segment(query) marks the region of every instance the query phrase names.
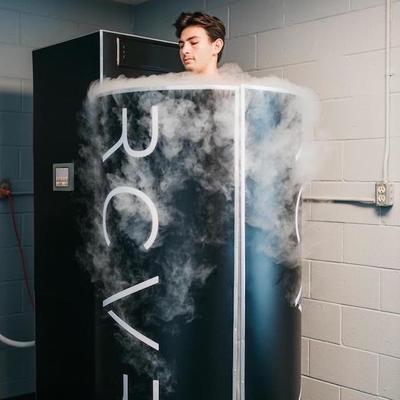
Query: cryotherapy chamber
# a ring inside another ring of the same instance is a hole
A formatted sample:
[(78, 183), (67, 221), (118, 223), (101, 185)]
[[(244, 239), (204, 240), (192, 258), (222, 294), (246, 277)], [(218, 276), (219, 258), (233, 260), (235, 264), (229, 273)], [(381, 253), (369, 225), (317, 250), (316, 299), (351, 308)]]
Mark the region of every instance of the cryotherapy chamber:
[(299, 306), (300, 274), (295, 225), (294, 201), (297, 188), (292, 172), (300, 142), (301, 119), (296, 106), (296, 96), (279, 89), (246, 85), (178, 85), (157, 88), (145, 79), (148, 87), (129, 81), (99, 85), (90, 91), (87, 113), (90, 117), (84, 148), (86, 161), (82, 167), (88, 199), (86, 234), (93, 271), (101, 284), (104, 310), (118, 326), (118, 350), (124, 360), (119, 369), (109, 363), (109, 355), (103, 358), (102, 373), (120, 384), (120, 394), (123, 398), (208, 399), (298, 399), (300, 391), (300, 313)]
[(298, 189), (294, 173), (296, 154), (300, 146), (301, 120), (294, 94), (275, 88), (238, 84), (155, 85), (150, 83), (140, 87), (128, 81), (108, 82), (92, 87), (81, 118), (79, 132), (70, 111), (64, 125), (72, 124), (72, 130), (49, 140), (40, 129), (59, 119), (41, 108), (40, 64), (38, 60), (35, 67), (39, 90), (35, 92), (35, 205), (36, 265), (38, 369), (38, 399), (70, 397), (77, 392), (93, 399), (190, 399), (194, 400), (251, 399), (298, 400), (300, 393), (300, 265), (295, 228), (295, 196)]

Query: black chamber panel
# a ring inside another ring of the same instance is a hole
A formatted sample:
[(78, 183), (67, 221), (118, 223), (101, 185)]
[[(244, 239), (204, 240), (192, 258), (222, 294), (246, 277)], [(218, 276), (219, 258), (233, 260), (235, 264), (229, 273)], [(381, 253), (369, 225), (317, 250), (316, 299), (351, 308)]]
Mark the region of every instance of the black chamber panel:
[(111, 77), (115, 78), (121, 75), (131, 77), (172, 72), (180, 72), (184, 70), (179, 58), (179, 50), (177, 44), (136, 37), (131, 37), (126, 35), (103, 32), (103, 52), (104, 74), (107, 77)]
[[(52, 182), (52, 164), (57, 163), (75, 162), (75, 171), (79, 170), (78, 155), (81, 144), (80, 130), (82, 108), (90, 83), (99, 79), (102, 60), (104, 75), (108, 77), (149, 75), (156, 72), (159, 64), (164, 71), (166, 61), (155, 58), (151, 59), (154, 67), (149, 70), (143, 69), (150, 63), (138, 61), (134, 66), (118, 67), (116, 60), (116, 41), (119, 36), (131, 41), (140, 40), (127, 36), (104, 32), (103, 61), (100, 57), (100, 46), (101, 34), (97, 32), (86, 36), (33, 51), (34, 108), (34, 195), (35, 217), (34, 225), (35, 247), (36, 346), (36, 376), (37, 398), (41, 400), (82, 398), (91, 399), (99, 398), (95, 392), (95, 344), (104, 339), (95, 328), (98, 314), (94, 290), (90, 277), (78, 262), (77, 254), (83, 243), (79, 222), (83, 216), (81, 199), (82, 195), (81, 176), (75, 175), (75, 192), (54, 192)], [(158, 46), (160, 57), (167, 57), (172, 72), (182, 69), (176, 45), (168, 44), (167, 54)], [(141, 56), (145, 57), (145, 42), (151, 47), (156, 41), (141, 39)], [(115, 358), (115, 353), (110, 349), (107, 359)], [(113, 383), (119, 389), (120, 383), (119, 379)]]
[(80, 395), (86, 398), (93, 398), (94, 371), (93, 328), (89, 321), (93, 321), (93, 310), (94, 302), (92, 285), (86, 272), (80, 268), (76, 259), (76, 250), (80, 242), (79, 232), (74, 222), (80, 218), (81, 212), (74, 202), (75, 192), (53, 192), (52, 177), (52, 163), (70, 162), (77, 158), (77, 150), (79, 145), (78, 128), (78, 117), (89, 82), (97, 78), (99, 69), (99, 44), (98, 35), (94, 34), (80, 39), (38, 50), (33, 53), (34, 101), (34, 144), (35, 268), (37, 391), (37, 396), (40, 400), (55, 399), (69, 399), (75, 396), (79, 387)]
[[(264, 91), (246, 90), (247, 105), (245, 113), (246, 129), (246, 164), (264, 165), (262, 169), (248, 167), (246, 179), (245, 280), (245, 398), (253, 400), (298, 400), (300, 391), (300, 357), (301, 353), (300, 332), (301, 314), (295, 303), (301, 284), (300, 261), (294, 229), (295, 198), (296, 186), (293, 182), (292, 170), (300, 143), (301, 133), (300, 119), (293, 104), (295, 100), (293, 95)], [(257, 153), (257, 147), (263, 148), (264, 153)], [(288, 237), (282, 235), (290, 226)], [(265, 157), (254, 161), (252, 157)]]
[[(143, 158), (132, 159), (121, 146), (103, 163), (105, 178), (103, 182), (95, 182), (93, 194), (100, 188), (103, 196), (87, 200), (100, 210), (108, 193), (118, 186), (138, 188), (151, 197), (156, 197), (155, 208), (168, 209), (171, 218), (166, 226), (161, 224), (156, 242), (145, 252), (133, 232), (142, 228), (148, 231), (149, 221), (141, 218), (137, 211), (139, 204), (135, 203), (122, 211), (118, 204), (111, 205), (107, 215), (107, 224), (112, 243), (103, 253), (112, 261), (109, 277), (118, 276), (126, 283), (119, 288), (98, 282), (104, 297), (111, 296), (113, 292), (158, 276), (161, 283), (104, 308), (97, 325), (97, 391), (99, 400), (122, 399), (122, 374), (129, 376), (129, 399), (149, 399), (152, 395), (152, 380), (159, 380), (161, 400), (232, 400), (234, 272), (234, 224), (233, 183), (234, 165), (233, 142), (233, 121), (227, 146), (219, 148), (214, 142), (213, 135), (218, 135), (218, 122), (214, 117), (218, 101), (222, 98), (229, 114), (234, 114), (234, 94), (230, 91), (197, 90), (183, 91), (152, 91), (108, 96), (98, 101), (102, 102), (99, 132), (104, 141), (103, 153), (117, 143), (121, 135), (122, 108), (127, 108), (129, 146), (134, 149), (145, 149), (149, 142), (150, 106), (157, 104), (159, 108), (160, 137), (154, 152)], [(159, 344), (159, 352), (142, 343), (111, 321), (107, 311), (125, 315), (127, 323)], [(229, 192), (229, 196), (217, 187), (216, 182), (223, 182)], [(205, 270), (207, 276), (203, 281), (193, 279), (192, 275), (201, 275)], [(161, 191), (160, 186), (170, 185), (167, 191)], [(206, 176), (197, 173), (198, 169), (207, 171)], [(181, 150), (171, 156), (176, 146)], [(173, 128), (164, 120), (168, 116)], [(147, 179), (139, 179), (144, 173)], [(105, 241), (100, 235), (98, 242)]]

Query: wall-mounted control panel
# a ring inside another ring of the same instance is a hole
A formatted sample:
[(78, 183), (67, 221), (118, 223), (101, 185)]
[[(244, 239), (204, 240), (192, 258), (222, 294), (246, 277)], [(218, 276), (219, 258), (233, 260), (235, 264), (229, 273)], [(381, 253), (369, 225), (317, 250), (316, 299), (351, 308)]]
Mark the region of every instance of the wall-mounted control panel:
[(57, 163), (53, 165), (53, 191), (74, 191), (74, 163)]

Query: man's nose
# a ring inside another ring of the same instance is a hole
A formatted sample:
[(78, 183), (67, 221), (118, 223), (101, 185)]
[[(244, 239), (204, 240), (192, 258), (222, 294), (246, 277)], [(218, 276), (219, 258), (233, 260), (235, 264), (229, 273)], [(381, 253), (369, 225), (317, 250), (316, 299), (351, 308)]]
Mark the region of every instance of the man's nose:
[(189, 50), (189, 46), (187, 44), (183, 44), (182, 51), (183, 54), (188, 54)]

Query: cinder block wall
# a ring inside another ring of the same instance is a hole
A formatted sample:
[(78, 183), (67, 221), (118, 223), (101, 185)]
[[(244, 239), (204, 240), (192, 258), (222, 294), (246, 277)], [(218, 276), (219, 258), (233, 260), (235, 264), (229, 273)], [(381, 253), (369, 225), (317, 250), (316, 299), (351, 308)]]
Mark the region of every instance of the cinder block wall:
[[(0, 0), (0, 178), (10, 178), (14, 192), (32, 192), (32, 68), (31, 55), (32, 49), (52, 44), (102, 28), (128, 32), (132, 31), (133, 14), (131, 6), (97, 0), (44, 0), (30, 1)], [(23, 283), (20, 261), (6, 201), (0, 199), (0, 333), (17, 340), (32, 340), (34, 336), (34, 318)], [(14, 349), (0, 343), (0, 399), (34, 391), (34, 348), (26, 349)], [(15, 197), (17, 221), (29, 267), (29, 277), (33, 278), (33, 195), (24, 195)], [(57, 135), (57, 126), (53, 132)]]
[[(260, 76), (273, 74), (314, 89), (321, 98), (321, 122), (314, 139), (325, 159), (311, 187), (311, 194), (319, 196), (373, 197), (375, 181), (381, 179), (384, 149), (385, 9), (384, 0), (193, 0), (189, 1), (167, 0), (154, 0), (135, 7), (135, 33), (164, 38), (175, 39), (171, 24), (181, 11), (204, 10), (218, 16), (226, 23), (229, 33), (224, 61), (237, 62), (246, 70)], [(304, 228), (304, 253), (303, 372), (303, 400), (351, 400), (400, 399), (400, 116), (400, 1), (393, 1), (392, 58), (391, 101), (391, 152), (390, 179), (396, 182), (396, 204), (390, 211), (383, 212), (373, 207), (353, 204), (314, 204), (305, 206), (307, 218)]]

